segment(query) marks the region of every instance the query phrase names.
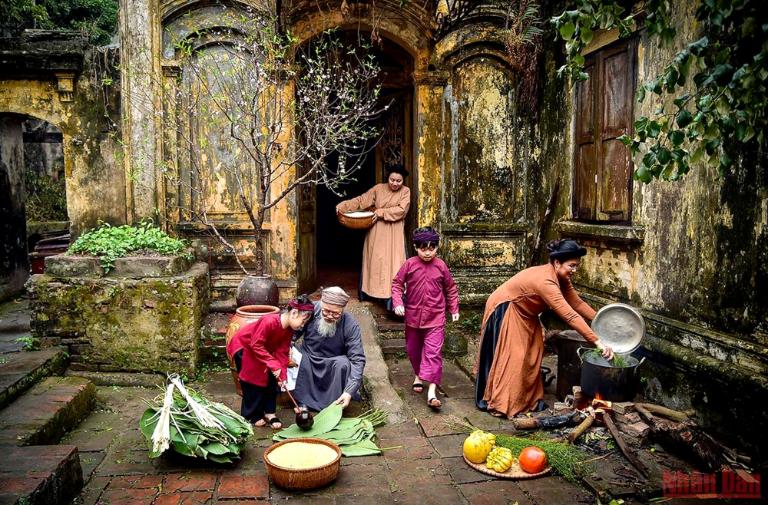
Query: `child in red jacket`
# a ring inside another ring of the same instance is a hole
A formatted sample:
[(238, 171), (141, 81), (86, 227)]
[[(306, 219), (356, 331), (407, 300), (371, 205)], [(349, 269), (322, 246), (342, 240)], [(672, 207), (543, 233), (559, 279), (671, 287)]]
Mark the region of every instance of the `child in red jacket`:
[(241, 406), (241, 415), (259, 427), (269, 425), (274, 429), (282, 429), (282, 423), (276, 415), (276, 401), (280, 383), (286, 380), (290, 346), (294, 331), (301, 329), (312, 316), (314, 306), (308, 298), (303, 296), (290, 300), (286, 308), (279, 313), (265, 315), (255, 322), (242, 327), (233, 337), (227, 345), (227, 353), (233, 357), (239, 376), (243, 394)]

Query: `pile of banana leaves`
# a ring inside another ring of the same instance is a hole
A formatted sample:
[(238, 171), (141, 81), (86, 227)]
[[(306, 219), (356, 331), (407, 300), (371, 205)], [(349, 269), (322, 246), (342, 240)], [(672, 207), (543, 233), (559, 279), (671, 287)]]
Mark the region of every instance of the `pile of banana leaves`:
[(367, 412), (358, 417), (352, 418), (342, 418), (343, 406), (333, 403), (314, 416), (314, 423), (310, 429), (304, 430), (294, 424), (276, 433), (273, 437), (274, 442), (295, 438), (310, 437), (320, 438), (331, 441), (339, 446), (343, 455), (347, 457), (376, 455), (381, 454), (381, 450), (373, 441), (376, 435), (375, 427), (385, 424), (386, 418), (386, 413), (378, 409)]
[(140, 429), (150, 446), (150, 458), (156, 458), (169, 449), (186, 456), (203, 458), (218, 463), (230, 463), (239, 458), (246, 441), (253, 433), (251, 425), (248, 421), (221, 403), (210, 402), (197, 393), (186, 388), (176, 374), (169, 376), (164, 395), (157, 396), (144, 413), (140, 421)]

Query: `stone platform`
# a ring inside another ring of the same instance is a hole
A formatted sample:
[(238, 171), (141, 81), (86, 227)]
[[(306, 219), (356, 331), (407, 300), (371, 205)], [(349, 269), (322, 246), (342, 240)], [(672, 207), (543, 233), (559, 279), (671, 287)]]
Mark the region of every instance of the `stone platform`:
[(207, 308), (208, 288), (208, 268), (204, 263), (196, 263), (186, 270), (184, 261), (161, 258), (122, 258), (115, 271), (123, 272), (123, 277), (114, 276), (114, 271), (106, 276), (93, 258), (54, 256), (46, 259), (46, 264), (51, 263), (51, 273), (33, 275), (28, 283), (32, 316), (31, 328), (34, 336), (47, 339), (56, 338), (69, 349), (73, 370), (111, 372), (192, 372), (197, 365), (201, 325)]

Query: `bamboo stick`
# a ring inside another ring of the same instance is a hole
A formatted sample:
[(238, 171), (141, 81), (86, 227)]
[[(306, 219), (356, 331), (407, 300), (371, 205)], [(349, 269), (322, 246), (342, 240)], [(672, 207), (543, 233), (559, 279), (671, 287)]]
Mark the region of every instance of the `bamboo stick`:
[(584, 420), (568, 435), (567, 440), (568, 443), (572, 443), (585, 431), (594, 423), (595, 419), (595, 414), (591, 411)]
[(683, 411), (683, 412), (670, 409), (659, 405), (646, 403), (636, 403), (634, 407), (644, 409), (649, 413), (656, 414), (678, 422), (683, 422), (696, 413), (692, 410)]

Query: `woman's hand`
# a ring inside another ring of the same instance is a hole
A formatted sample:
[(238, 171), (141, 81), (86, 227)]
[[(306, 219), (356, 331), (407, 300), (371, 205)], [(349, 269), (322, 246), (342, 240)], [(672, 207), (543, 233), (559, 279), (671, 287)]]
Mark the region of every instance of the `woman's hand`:
[(405, 310), (404, 306), (399, 306), (394, 308), (394, 313), (399, 316), (403, 316), (405, 314)]
[(614, 352), (610, 346), (607, 346), (603, 344), (600, 340), (599, 340), (595, 342), (596, 347), (601, 351), (602, 355), (605, 359), (609, 360), (613, 359), (614, 355)]

